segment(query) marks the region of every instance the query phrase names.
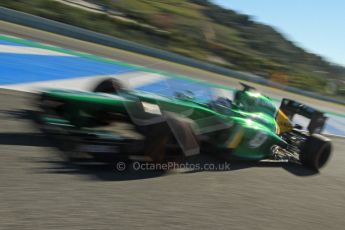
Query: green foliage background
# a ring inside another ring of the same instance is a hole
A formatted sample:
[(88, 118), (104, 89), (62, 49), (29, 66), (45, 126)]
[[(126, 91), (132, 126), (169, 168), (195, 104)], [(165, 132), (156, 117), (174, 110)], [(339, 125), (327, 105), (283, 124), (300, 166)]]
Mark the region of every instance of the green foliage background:
[[(14, 1), (0, 0), (0, 5), (6, 7), (77, 26), (162, 49), (170, 51), (201, 60), (242, 71), (252, 72), (268, 79), (292, 86), (338, 97), (344, 97), (345, 68), (328, 62), (318, 55), (310, 53), (297, 46), (271, 27), (254, 21), (248, 16), (220, 7), (207, 0), (87, 0), (105, 7), (104, 11), (98, 13), (60, 3), (52, 0), (18, 0)], [(326, 89), (329, 84), (337, 85), (336, 89), (332, 92)], [(124, 15), (118, 17), (119, 12)]]

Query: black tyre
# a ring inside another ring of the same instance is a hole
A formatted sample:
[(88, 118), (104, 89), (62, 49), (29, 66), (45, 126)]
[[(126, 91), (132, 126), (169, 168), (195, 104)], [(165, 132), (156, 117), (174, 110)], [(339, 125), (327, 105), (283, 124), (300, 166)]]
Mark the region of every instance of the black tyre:
[(109, 93), (113, 94), (117, 94), (122, 91), (126, 89), (125, 88), (119, 80), (112, 78), (107, 79), (103, 80), (94, 88), (93, 92)]
[(171, 139), (172, 137), (167, 125), (165, 122), (157, 124), (151, 125), (149, 127), (145, 127), (145, 131), (144, 132), (146, 136), (146, 146), (144, 151), (144, 155), (148, 157), (153, 161), (158, 163), (163, 161), (166, 157), (166, 146)]
[[(107, 93), (112, 94), (118, 94), (122, 91), (126, 90), (126, 89), (119, 80), (112, 78), (108, 78), (110, 79), (105, 79), (100, 82), (93, 90), (93, 92)], [(100, 125), (104, 125), (109, 124), (111, 121), (116, 120), (123, 119), (127, 120), (122, 116), (115, 116), (106, 111), (100, 110), (99, 111), (95, 111), (93, 115), (96, 119)]]
[(314, 134), (310, 136), (309, 136), (302, 151), (300, 155), (300, 160), (303, 165), (313, 170), (317, 171), (325, 165), (330, 157), (332, 149), (332, 146), (330, 140), (323, 136), (318, 134)]
[[(157, 162), (161, 162), (165, 160), (174, 160), (181, 159), (181, 157), (190, 155), (191, 154), (196, 154), (189, 152), (194, 150), (199, 147), (198, 142), (193, 130), (191, 121), (187, 119), (181, 117), (175, 114), (166, 114), (165, 116), (167, 120), (161, 123), (150, 125), (149, 127), (145, 127), (145, 131), (147, 139), (146, 146), (145, 155), (149, 156), (153, 161)], [(172, 145), (177, 147), (178, 151), (171, 149), (169, 153), (167, 151), (167, 146)]]

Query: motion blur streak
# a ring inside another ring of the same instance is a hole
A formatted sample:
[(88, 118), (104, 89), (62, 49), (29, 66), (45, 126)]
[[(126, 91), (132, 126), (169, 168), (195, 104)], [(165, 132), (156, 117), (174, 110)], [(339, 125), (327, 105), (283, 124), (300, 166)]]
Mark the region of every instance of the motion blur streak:
[[(0, 45), (7, 48), (0, 51), (0, 58), (2, 77), (0, 80), (0, 87), (4, 88), (28, 91), (36, 90), (43, 87), (57, 87), (84, 90), (89, 90), (95, 81), (100, 78), (109, 77), (114, 77), (118, 78), (134, 89), (151, 92), (171, 97), (177, 91), (189, 90), (193, 92), (196, 98), (202, 101), (209, 101), (212, 94), (210, 92), (216, 87), (225, 87), (199, 83), (188, 79), (169, 76), (169, 73), (164, 73), (151, 69), (137, 67), (128, 63), (112, 60), (105, 60), (100, 57), (90, 58), (84, 57), (77, 52), (33, 42), (17, 38), (12, 38), (2, 34), (0, 41)], [(325, 133), (343, 136), (345, 136), (345, 118), (332, 115), (326, 127)], [(233, 85), (228, 84), (229, 90), (232, 91)]]
[[(333, 138), (334, 148), (334, 157), (322, 173), (315, 176), (301, 166), (292, 164), (273, 164), (269, 162), (249, 163), (231, 163), (231, 171), (221, 172), (205, 172), (172, 174), (167, 176), (161, 172), (127, 170), (121, 173), (114, 173), (115, 165), (82, 164), (78, 165), (64, 160), (49, 141), (35, 128), (30, 124), (28, 115), (23, 111), (31, 109), (32, 94), (4, 90), (0, 90), (0, 150), (0, 204), (0, 228), (9, 229), (113, 229), (119, 227), (127, 229), (172, 229), (189, 229), (193, 228), (206, 229), (224, 229), (224, 226), (235, 229), (332, 229), (342, 229), (345, 223), (343, 216), (344, 211), (345, 159), (343, 152), (344, 139)], [(0, 22), (0, 30), (15, 35), (103, 56), (145, 66), (158, 61), (150, 58), (22, 27)], [(237, 86), (237, 80), (222, 76), (171, 63), (162, 62), (157, 68), (203, 80), (212, 79), (213, 82), (228, 86)], [(258, 89), (276, 98), (280, 96), (291, 97), (315, 106), (335, 112), (344, 113), (345, 109), (337, 105), (326, 103), (265, 87), (257, 86)], [(50, 83), (57, 87), (71, 87), (71, 83), (84, 89), (88, 88), (93, 76), (71, 76), (70, 81), (56, 80)], [(196, 163), (217, 163), (215, 159), (203, 156), (197, 159), (191, 159)], [(151, 82), (147, 85), (143, 83), (138, 87), (153, 87), (150, 83), (159, 84), (151, 74)], [(8, 77), (2, 84), (13, 83), (15, 78)], [(343, 119), (335, 117), (337, 123), (335, 127), (344, 130), (337, 125)], [(18, 78), (24, 72), (16, 68)], [(92, 68), (92, 74), (103, 75)], [(2, 78), (5, 73), (1, 65), (0, 72)], [(20, 46), (21, 44), (12, 44), (7, 41), (7, 45)], [(20, 87), (12, 84), (3, 87)], [(127, 72), (124, 78), (133, 73)]]

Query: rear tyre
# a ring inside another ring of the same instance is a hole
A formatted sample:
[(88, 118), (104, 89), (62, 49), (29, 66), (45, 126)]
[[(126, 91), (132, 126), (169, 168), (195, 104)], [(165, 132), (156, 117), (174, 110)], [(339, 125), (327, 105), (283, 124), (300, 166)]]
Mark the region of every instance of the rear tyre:
[(317, 171), (325, 165), (330, 157), (332, 149), (331, 143), (330, 140), (323, 136), (318, 134), (314, 134), (310, 136), (309, 136), (302, 151), (300, 155), (300, 160), (302, 164), (303, 165), (313, 170)]
[(104, 93), (117, 94), (122, 91), (126, 89), (125, 88), (119, 80), (113, 78), (109, 78), (109, 79), (102, 80), (94, 89), (93, 92), (99, 92)]

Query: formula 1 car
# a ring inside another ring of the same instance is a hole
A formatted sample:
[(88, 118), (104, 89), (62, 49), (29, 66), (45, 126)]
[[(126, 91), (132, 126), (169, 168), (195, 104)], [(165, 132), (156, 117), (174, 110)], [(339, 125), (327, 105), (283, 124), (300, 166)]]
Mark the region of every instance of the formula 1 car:
[[(39, 121), (46, 129), (53, 133), (69, 137), (74, 140), (74, 151), (80, 151), (95, 156), (103, 154), (110, 154), (123, 157), (140, 156), (144, 159), (159, 162), (177, 155), (190, 156), (203, 152), (207, 152), (229, 160), (234, 158), (239, 159), (256, 161), (266, 159), (285, 159), (297, 162), (313, 170), (318, 170), (325, 165), (331, 154), (332, 148), (330, 140), (320, 134), (327, 119), (323, 113), (301, 103), (287, 99), (282, 100), (280, 108), (277, 108), (270, 98), (259, 93), (252, 87), (242, 83), (243, 88), (235, 91), (233, 100), (225, 97), (216, 97), (203, 103), (194, 97), (192, 92), (176, 92), (174, 97), (168, 97), (141, 91), (128, 90), (118, 80), (110, 78), (104, 80), (97, 85), (92, 92), (84, 92), (67, 90), (51, 89), (41, 92), (38, 102), (41, 109)], [(310, 118), (310, 123), (305, 131), (300, 125), (294, 125), (291, 121), (295, 114)], [(136, 136), (121, 131), (120, 124), (129, 124)]]

